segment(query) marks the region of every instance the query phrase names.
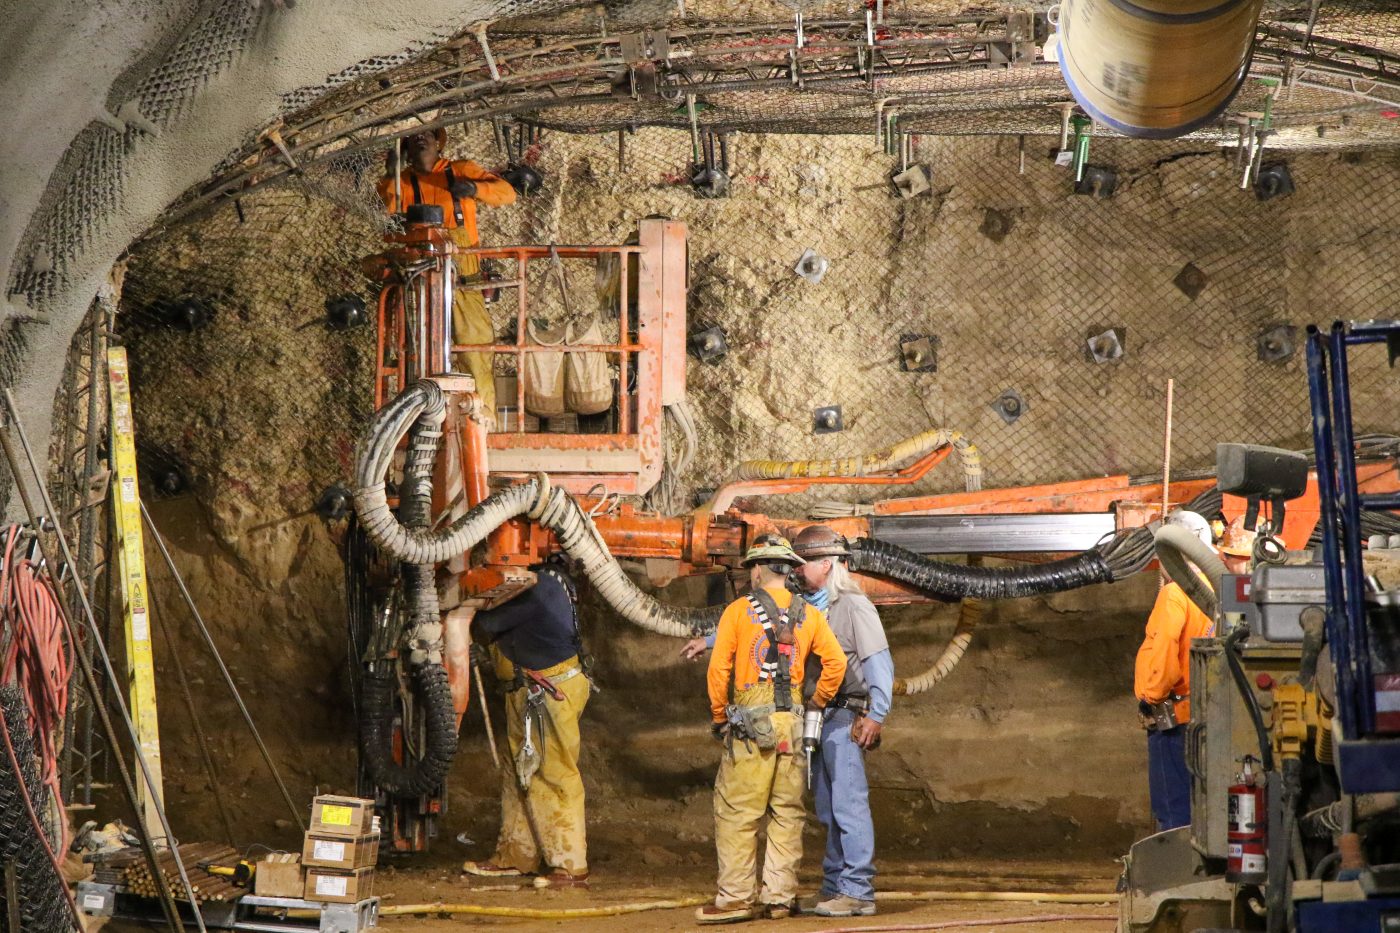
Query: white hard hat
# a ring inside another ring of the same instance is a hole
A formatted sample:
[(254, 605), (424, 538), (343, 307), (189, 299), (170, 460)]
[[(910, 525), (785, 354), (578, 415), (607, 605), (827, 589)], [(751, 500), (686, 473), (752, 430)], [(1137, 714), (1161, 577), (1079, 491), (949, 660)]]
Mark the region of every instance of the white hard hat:
[(1212, 543), (1212, 532), (1209, 521), (1194, 511), (1179, 509), (1169, 514), (1166, 520), (1166, 524), (1177, 525), (1187, 528), (1209, 547)]

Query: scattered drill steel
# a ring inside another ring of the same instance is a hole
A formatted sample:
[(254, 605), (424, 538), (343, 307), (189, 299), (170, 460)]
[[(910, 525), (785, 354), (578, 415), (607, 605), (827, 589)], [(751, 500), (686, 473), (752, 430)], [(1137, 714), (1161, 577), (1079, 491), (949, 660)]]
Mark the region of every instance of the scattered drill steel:
[[(144, 853), (154, 871), (158, 865), (158, 856), (138, 800), (135, 783), (120, 753), (118, 736), (105, 704), (94, 701), (123, 785), (124, 795), (132, 808)], [(5, 388), (2, 395), (9, 423), (14, 425), (62, 553), (69, 566), (75, 566), (72, 553), (56, 514), (19, 418), (11, 390)], [(32, 524), (37, 529), (41, 527), (40, 517), (21, 478), (19, 461), (7, 430), (0, 430), (0, 447), (9, 466), (17, 490)], [(102, 638), (86, 591), (79, 580), (74, 579), (74, 587), (109, 682), (114, 685), (120, 683)], [(113, 690), (113, 696), (133, 744), (133, 751), (148, 786), (153, 786), (148, 765), (141, 750), (136, 729), (119, 691)], [(158, 887), (159, 898), (169, 928), (179, 933), (184, 928), (169, 884), (162, 879)], [(76, 653), (89, 695), (96, 698), (102, 696), (90, 659), (80, 650)], [(54, 592), (62, 610), (70, 642), (77, 643), (63, 587), (56, 587)], [(163, 809), (158, 803), (156, 810), (168, 839), (174, 839)], [(58, 565), (39, 536), (39, 545), (50, 568)], [(208, 933), (197, 906), (193, 911), (200, 933)], [(194, 900), (188, 879), (181, 868), (181, 877), (187, 894)]]
[(169, 571), (174, 579), (205, 643), (209, 649), (230, 692), (235, 701), (264, 761), (268, 767), (288, 808), (303, 833), (307, 828), (300, 811), (294, 803), (283, 780), (223, 659), (192, 597), (167, 548), (163, 537), (156, 528), (143, 500), (141, 506), (143, 519), (157, 546)]

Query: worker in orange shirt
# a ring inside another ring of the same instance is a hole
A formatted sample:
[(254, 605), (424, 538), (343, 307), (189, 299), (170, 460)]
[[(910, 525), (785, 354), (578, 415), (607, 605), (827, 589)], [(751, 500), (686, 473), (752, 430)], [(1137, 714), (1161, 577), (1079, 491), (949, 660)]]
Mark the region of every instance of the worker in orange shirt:
[[(720, 620), (707, 675), (713, 735), (725, 745), (715, 785), (714, 803), (719, 890), (714, 902), (696, 911), (700, 923), (727, 923), (755, 918), (760, 905), (768, 918), (781, 919), (789, 914), (798, 891), (796, 870), (801, 859), (806, 773), (801, 747), (802, 683), (807, 656), (814, 655), (822, 664), (812, 703), (821, 709), (834, 698), (845, 677), (847, 657), (821, 612), (788, 590), (785, 583), (790, 571), (804, 562), (780, 535), (762, 535), (746, 553), (743, 565), (748, 569), (752, 592), (728, 605)], [(756, 876), (757, 835), (765, 814), (768, 818), (761, 893)]]
[[(1148, 733), (1149, 788), (1152, 812), (1159, 832), (1191, 823), (1191, 782), (1185, 759), (1185, 725), (1190, 719), (1189, 657), (1192, 639), (1214, 636), (1215, 622), (1193, 603), (1179, 584), (1170, 581), (1161, 587), (1146, 627), (1146, 636), (1136, 656), (1134, 690), (1139, 702), (1139, 720)], [(1168, 516), (1167, 523), (1185, 526), (1209, 547), (1212, 543), (1212, 529), (1206, 519), (1190, 510), (1180, 510)]]
[[(444, 226), (453, 242), (462, 249), (478, 246), (477, 205), (504, 206), (514, 202), (517, 194), (511, 184), (472, 161), (441, 158), (447, 140), (445, 129), (421, 131), (405, 139), (405, 160), (396, 186), (393, 174), (393, 152), (386, 177), (379, 182), (378, 191), (389, 213), (396, 214), (415, 204), (434, 204), (442, 209)], [(473, 255), (456, 256), (457, 283), (454, 291), (452, 341), (457, 344), (494, 342), (494, 331), (481, 289), (470, 287), (480, 281), (478, 259)], [(495, 421), (495, 392), (492, 353), (465, 353), (455, 356), (455, 365), (473, 374), (485, 414)]]

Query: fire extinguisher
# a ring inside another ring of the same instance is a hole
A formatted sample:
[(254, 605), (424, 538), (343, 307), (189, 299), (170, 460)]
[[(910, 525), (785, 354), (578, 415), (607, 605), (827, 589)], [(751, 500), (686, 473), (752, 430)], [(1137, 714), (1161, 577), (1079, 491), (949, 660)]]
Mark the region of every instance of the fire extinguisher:
[(1228, 850), (1226, 881), (1233, 883), (1264, 883), (1267, 879), (1267, 809), (1264, 783), (1255, 773), (1253, 767), (1255, 760), (1251, 755), (1243, 758), (1243, 769), (1236, 782), (1228, 788)]

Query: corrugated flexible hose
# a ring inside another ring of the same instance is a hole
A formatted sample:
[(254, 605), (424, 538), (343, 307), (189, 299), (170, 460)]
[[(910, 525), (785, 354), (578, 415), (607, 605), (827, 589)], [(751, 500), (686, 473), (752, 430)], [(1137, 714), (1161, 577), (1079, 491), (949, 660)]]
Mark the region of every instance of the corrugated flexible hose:
[(431, 417), (443, 405), (441, 391), (434, 383), (421, 382), (411, 386), (376, 415), (357, 450), (355, 508), (367, 535), (387, 554), (399, 560), (420, 564), (444, 562), (471, 549), (504, 522), (524, 515), (554, 532), (565, 552), (581, 562), (588, 577), (603, 598), (624, 618), (653, 633), (686, 638), (706, 634), (716, 627), (722, 608), (688, 609), (666, 606), (639, 590), (624, 573), (591, 520), (565, 490), (552, 487), (544, 473), (492, 495), (447, 527), (435, 532), (406, 527), (388, 506), (383, 480), (399, 438), (421, 417)]
[[(948, 677), (956, 667), (968, 649), (975, 629), (981, 619), (983, 611), (983, 601), (968, 596), (960, 604), (958, 621), (953, 635), (942, 653), (929, 668), (911, 678), (896, 678), (893, 687), (895, 695), (915, 695), (926, 692)], [(973, 555), (968, 558), (970, 566), (980, 566), (980, 556)]]
[(899, 442), (886, 449), (855, 457), (821, 460), (778, 461), (774, 460), (748, 460), (740, 463), (735, 477), (740, 480), (816, 477), (859, 477), (890, 470), (905, 462), (946, 445), (952, 445), (962, 465), (966, 488), (973, 491), (981, 489), (982, 469), (978, 449), (959, 432), (943, 428), (928, 430)]
[(962, 565), (936, 561), (879, 539), (865, 538), (852, 541), (849, 565), (852, 570), (887, 577), (915, 587), (927, 594), (947, 600), (970, 598), (985, 599), (1014, 598), (1062, 591), (1115, 579), (1112, 568), (1102, 552), (1096, 548), (1059, 560), (1041, 564), (991, 568)]

